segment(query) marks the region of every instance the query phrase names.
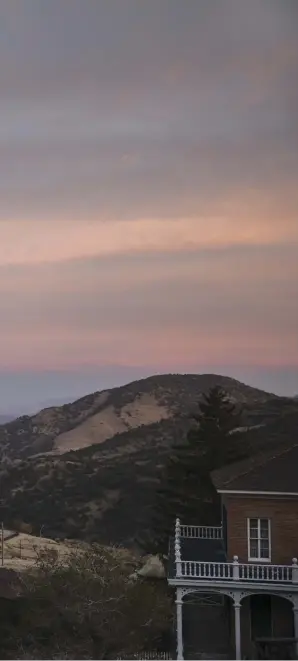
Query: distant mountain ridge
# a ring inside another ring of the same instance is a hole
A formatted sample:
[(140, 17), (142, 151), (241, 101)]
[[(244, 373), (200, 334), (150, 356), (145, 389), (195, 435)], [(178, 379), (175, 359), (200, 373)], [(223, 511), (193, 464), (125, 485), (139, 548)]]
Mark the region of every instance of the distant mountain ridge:
[(293, 398), (284, 398), (253, 388), (231, 378), (218, 375), (169, 375), (146, 378), (121, 387), (90, 394), (70, 404), (43, 410), (34, 416), (24, 416), (0, 428), (0, 450), (2, 455), (0, 516), (7, 527), (13, 527), (15, 519), (31, 524), (36, 535), (42, 525), (46, 536), (69, 537), (133, 545), (140, 531), (147, 528), (155, 492), (165, 460), (174, 442), (181, 442), (190, 427), (193, 413), (197, 413), (202, 395), (215, 385), (221, 386), (235, 403), (243, 407), (243, 427), (248, 429), (244, 438), (251, 448), (272, 445), (295, 438), (298, 421), (298, 402)]
[(53, 452), (57, 454), (79, 449), (103, 442), (117, 434), (122, 433), (143, 425), (150, 425), (175, 416), (189, 415), (197, 408), (199, 400), (203, 393), (215, 384), (221, 385), (234, 401), (251, 406), (270, 400), (279, 401), (278, 397), (246, 385), (232, 378), (213, 374), (193, 375), (173, 375), (169, 374), (151, 377), (109, 390), (92, 393), (71, 403), (44, 409), (31, 416), (22, 416), (5, 425), (0, 428), (0, 452), (14, 458), (31, 456), (43, 452)]

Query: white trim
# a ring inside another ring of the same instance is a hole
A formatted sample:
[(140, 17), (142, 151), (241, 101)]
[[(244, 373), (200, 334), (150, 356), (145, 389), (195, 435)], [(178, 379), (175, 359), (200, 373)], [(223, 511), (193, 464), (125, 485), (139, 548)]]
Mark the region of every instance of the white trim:
[(298, 497), (298, 492), (287, 492), (261, 491), (257, 491), (237, 490), (233, 490), (217, 489), (217, 492), (221, 494), (240, 494), (247, 495), (278, 496), (294, 496)]
[[(271, 546), (271, 520), (266, 517), (247, 517), (247, 533), (248, 555), (248, 562), (265, 563), (271, 563), (271, 555), (272, 551)], [(251, 540), (250, 535), (250, 520), (255, 519), (258, 523), (258, 536), (257, 540), (258, 542), (258, 546), (260, 546), (261, 536), (261, 525), (260, 523), (262, 519), (268, 521), (268, 544), (269, 550), (268, 548), (269, 553), (268, 557), (264, 558), (260, 557), (250, 557), (250, 544)]]
[(177, 587), (176, 590), (176, 632), (177, 654), (177, 660), (183, 661), (184, 657), (183, 650), (183, 625), (182, 614), (183, 596), (181, 588)]
[[(294, 605), (293, 609), (294, 627), (294, 633), (296, 640), (298, 636), (298, 614), (297, 610)], [(295, 646), (296, 648), (296, 657), (298, 654), (298, 644), (297, 641)]]
[(234, 610), (234, 618), (235, 640), (235, 659), (237, 660), (241, 660), (241, 621), (240, 612), (241, 604), (239, 600), (234, 600), (234, 604), (233, 602)]
[(226, 594), (229, 596), (230, 590), (244, 591), (247, 595), (265, 592), (267, 594), (282, 594), (287, 598), (294, 593), (298, 597), (298, 583), (290, 582), (286, 583), (254, 581), (228, 580), (220, 580), (216, 579), (212, 580), (208, 579), (206, 580), (198, 578), (185, 579), (183, 578), (168, 578), (168, 586), (178, 587), (191, 588), (193, 592), (198, 591), (206, 593), (219, 590)]

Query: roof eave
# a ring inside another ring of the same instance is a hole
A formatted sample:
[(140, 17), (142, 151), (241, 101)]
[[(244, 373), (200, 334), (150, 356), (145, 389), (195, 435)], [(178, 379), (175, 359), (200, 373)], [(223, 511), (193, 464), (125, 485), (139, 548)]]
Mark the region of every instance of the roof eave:
[(267, 496), (291, 497), (298, 497), (298, 492), (294, 492), (286, 491), (288, 492), (280, 491), (258, 490), (246, 490), (223, 488), (217, 488), (217, 492), (220, 494), (227, 494), (244, 495)]

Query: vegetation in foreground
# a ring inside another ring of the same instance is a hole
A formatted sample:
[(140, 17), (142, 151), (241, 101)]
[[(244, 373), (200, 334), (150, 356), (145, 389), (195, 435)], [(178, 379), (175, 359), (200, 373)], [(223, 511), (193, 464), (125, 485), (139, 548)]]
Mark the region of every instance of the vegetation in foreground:
[(147, 650), (168, 648), (171, 633), (172, 600), (165, 583), (131, 578), (136, 562), (131, 556), (124, 557), (121, 552), (94, 545), (89, 551), (71, 553), (62, 563), (55, 552), (42, 553), (34, 570), (23, 575), (23, 593), (21, 598), (5, 603), (0, 622), (0, 659), (114, 659), (118, 657), (128, 657)]

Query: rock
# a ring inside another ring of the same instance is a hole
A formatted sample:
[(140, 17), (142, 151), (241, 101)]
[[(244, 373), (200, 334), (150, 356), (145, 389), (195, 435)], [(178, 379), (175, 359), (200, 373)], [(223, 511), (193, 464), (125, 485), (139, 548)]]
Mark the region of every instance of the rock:
[(129, 575), (128, 580), (131, 581), (136, 581), (138, 578), (138, 574), (137, 572), (133, 572), (133, 573)]
[(165, 569), (162, 562), (158, 556), (149, 556), (145, 564), (141, 569), (137, 571), (138, 576), (146, 578), (165, 578)]

